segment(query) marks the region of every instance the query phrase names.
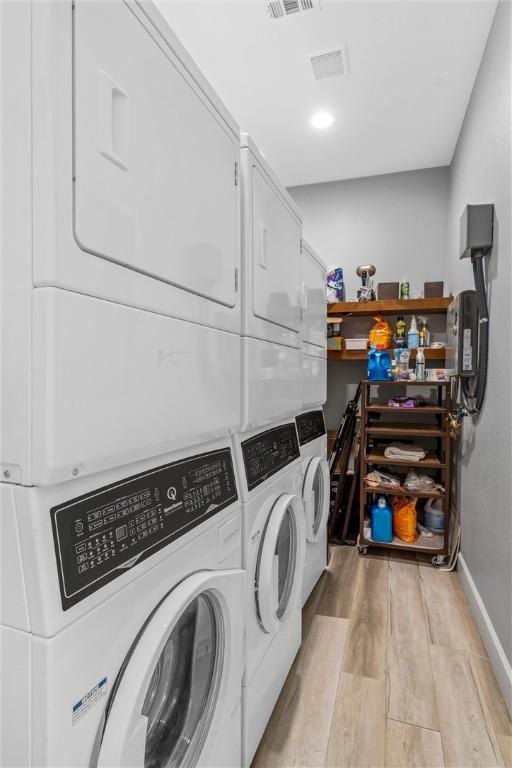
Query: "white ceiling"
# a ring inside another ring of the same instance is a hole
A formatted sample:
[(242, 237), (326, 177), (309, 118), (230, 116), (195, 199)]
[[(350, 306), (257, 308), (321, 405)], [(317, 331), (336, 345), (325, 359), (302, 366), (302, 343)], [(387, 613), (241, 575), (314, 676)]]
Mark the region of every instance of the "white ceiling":
[[(445, 165), (450, 163), (496, 7), (496, 0), (447, 2), (428, 0), (403, 2), (322, 0), (322, 7), (275, 20), (268, 17), (266, 0), (156, 0), (161, 11), (244, 130), (252, 136), (286, 186), (306, 184)], [(350, 74), (315, 81), (306, 55), (347, 44)], [(321, 109), (333, 113), (336, 122), (329, 128), (319, 132), (309, 125), (310, 116)]]

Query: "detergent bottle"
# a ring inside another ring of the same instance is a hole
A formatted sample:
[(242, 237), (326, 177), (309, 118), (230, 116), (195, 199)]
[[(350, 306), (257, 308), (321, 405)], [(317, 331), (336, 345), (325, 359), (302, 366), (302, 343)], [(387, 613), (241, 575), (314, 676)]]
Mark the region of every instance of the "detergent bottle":
[(393, 538), (392, 523), (392, 508), (385, 496), (381, 496), (371, 505), (371, 522), (372, 540), (388, 543), (392, 542)]
[(392, 380), (391, 367), (391, 358), (389, 352), (386, 351), (383, 344), (378, 344), (371, 347), (368, 353), (368, 380)]

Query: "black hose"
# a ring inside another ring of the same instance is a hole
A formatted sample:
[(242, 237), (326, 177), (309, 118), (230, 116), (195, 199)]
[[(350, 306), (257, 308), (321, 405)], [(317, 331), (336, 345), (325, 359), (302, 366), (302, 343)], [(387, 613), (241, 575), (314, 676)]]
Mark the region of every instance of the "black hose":
[[(463, 393), (465, 406), (471, 415), (477, 414), (481, 411), (485, 396), (488, 368), (489, 322), (487, 299), (483, 263), (484, 254), (480, 251), (472, 255), (472, 260), (478, 312), (479, 328), (477, 375), (473, 379), (475, 387), (471, 390), (468, 379), (463, 381)], [(473, 405), (469, 405), (469, 400), (473, 400)]]

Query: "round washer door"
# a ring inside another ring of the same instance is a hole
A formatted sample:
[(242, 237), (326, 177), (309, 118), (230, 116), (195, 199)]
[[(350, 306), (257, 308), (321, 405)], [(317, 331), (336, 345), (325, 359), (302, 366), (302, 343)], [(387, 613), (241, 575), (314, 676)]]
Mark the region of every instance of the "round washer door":
[(119, 675), (111, 695), (100, 745), (97, 764), (103, 768), (121, 767), (142, 768), (182, 768), (196, 766), (201, 760), (210, 731), (213, 738), (220, 728), (227, 708), (232, 707), (230, 685), (239, 677), (240, 649), (243, 625), (240, 619), (243, 571), (234, 571), (200, 572), (189, 577), (164, 598), (141, 630)]
[(330, 482), (329, 469), (327, 462), (323, 457), (313, 457), (308, 464), (304, 476), (302, 491), (305, 514), (306, 528), (306, 537), (309, 542), (314, 543), (318, 541), (327, 523), (329, 512)]
[(267, 632), (277, 632), (286, 622), (297, 606), (301, 595), (305, 553), (305, 536), (304, 511), (302, 503), (296, 495), (284, 494), (277, 499), (270, 511), (260, 544), (256, 569), (255, 590), (258, 616), (262, 628)]

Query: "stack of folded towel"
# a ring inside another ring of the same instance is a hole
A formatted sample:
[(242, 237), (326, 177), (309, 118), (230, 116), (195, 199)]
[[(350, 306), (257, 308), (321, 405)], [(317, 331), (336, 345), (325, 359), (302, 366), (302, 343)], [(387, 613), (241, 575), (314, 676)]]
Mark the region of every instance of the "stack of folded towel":
[(420, 461), (425, 458), (426, 454), (421, 446), (412, 444), (406, 444), (397, 442), (391, 444), (385, 448), (384, 454), (387, 458), (392, 459), (410, 461)]

